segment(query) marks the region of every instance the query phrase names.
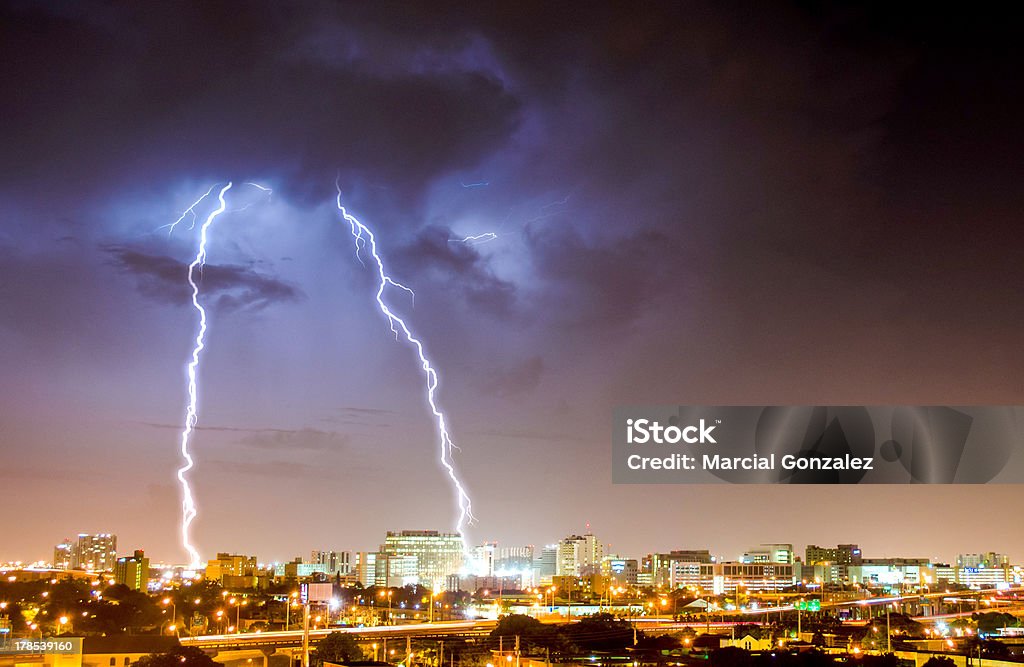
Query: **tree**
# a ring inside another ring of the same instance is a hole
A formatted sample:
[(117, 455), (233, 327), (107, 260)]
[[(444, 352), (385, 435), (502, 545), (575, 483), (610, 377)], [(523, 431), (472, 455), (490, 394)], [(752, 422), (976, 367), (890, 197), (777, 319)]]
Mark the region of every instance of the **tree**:
[(990, 612), (988, 613), (973, 614), (972, 617), (976, 622), (978, 632), (984, 634), (994, 634), (1002, 627), (1015, 627), (1020, 625), (1020, 620), (1011, 614), (1003, 612)]
[(941, 656), (933, 656), (924, 663), (923, 667), (955, 667), (956, 663), (952, 658)]
[(200, 649), (193, 647), (183, 647), (179, 646), (166, 653), (152, 654), (143, 657), (135, 663), (136, 667), (223, 667), (222, 663), (216, 662)]
[(341, 663), (363, 660), (365, 654), (351, 635), (339, 632), (332, 632), (317, 643), (315, 651), (311, 656), (311, 664), (317, 667), (321, 667), (324, 662)]
[[(634, 637), (634, 630), (630, 623), (614, 617), (610, 614), (604, 613), (583, 618), (578, 622), (563, 628), (562, 633), (568, 641), (585, 651), (613, 651), (620, 650), (633, 645)], [(643, 638), (643, 633), (636, 633), (637, 639)]]

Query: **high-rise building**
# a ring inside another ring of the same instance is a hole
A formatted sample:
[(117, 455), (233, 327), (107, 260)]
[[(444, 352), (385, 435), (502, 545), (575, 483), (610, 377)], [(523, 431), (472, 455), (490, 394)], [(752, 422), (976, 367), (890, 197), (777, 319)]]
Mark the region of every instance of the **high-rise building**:
[(144, 554), (144, 550), (135, 550), (133, 556), (117, 558), (114, 568), (114, 576), (116, 584), (123, 584), (133, 590), (146, 591), (148, 586), (150, 560)]
[(314, 550), (311, 554), (311, 563), (326, 565), (329, 573), (346, 576), (353, 573), (353, 565), (352, 552), (348, 551), (332, 551)]
[(72, 569), (72, 565), (74, 558), (75, 545), (69, 539), (65, 539), (64, 541), (54, 547), (53, 564), (54, 569), (61, 570), (67, 570)]
[(378, 554), (375, 552), (356, 552), (355, 559), (354, 572), (356, 579), (362, 586), (367, 587), (375, 585), (376, 581), (376, 561)]
[(550, 585), (553, 577), (557, 575), (558, 545), (545, 545), (534, 559), (534, 569), (538, 583), (545, 586)]
[(497, 549), (497, 542), (486, 542), (487, 543), (474, 547), (472, 551), (472, 574), (481, 577), (489, 577), (493, 576), (495, 569), (495, 556)]
[(417, 560), (416, 570), (419, 584), (431, 588), (437, 587), (444, 588), (447, 584), (448, 576), (459, 572), (463, 564), (464, 550), (462, 537), (455, 533), (443, 533), (431, 530), (406, 530), (398, 532), (389, 531), (386, 536), (385, 543), (381, 546), (380, 553), (390, 558), (405, 556), (414, 556)]
[(78, 534), (70, 569), (94, 571), (111, 571), (116, 563), (116, 536), (112, 534)]
[(526, 545), (524, 546), (499, 546), (495, 552), (495, 558), (494, 567), (496, 571), (525, 571), (534, 567), (534, 555), (535, 551), (533, 545)]
[[(418, 571), (419, 563), (418, 557), (413, 555), (394, 555), (382, 553), (375, 558), (375, 585), (390, 588), (421, 584), (427, 586), (421, 579)], [(448, 586), (447, 576), (441, 581), (432, 581), (428, 587), (437, 586), (444, 589)]]
[(559, 542), (556, 569), (556, 576), (573, 576), (577, 577), (600, 573), (600, 561), (603, 555), (603, 544), (593, 535), (589, 533), (583, 536), (575, 535), (568, 536)]

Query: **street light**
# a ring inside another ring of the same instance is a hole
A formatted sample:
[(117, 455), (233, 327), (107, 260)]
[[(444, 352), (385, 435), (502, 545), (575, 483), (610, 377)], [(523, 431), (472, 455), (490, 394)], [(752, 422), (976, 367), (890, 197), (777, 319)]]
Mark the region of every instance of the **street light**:
[(439, 584), (435, 584), (431, 592), (430, 601), (429, 623), (433, 623), (433, 617), (435, 601), (435, 596), (441, 592)]
[(172, 608), (171, 629), (172, 631), (176, 629), (176, 602), (169, 597), (165, 597), (162, 601), (162, 604), (166, 606), (166, 605), (170, 604)]
[(392, 600), (393, 592), (389, 587), (386, 591), (379, 591), (378, 596), (383, 598), (386, 594), (388, 601), (388, 610), (387, 625), (392, 625)]
[(294, 598), (298, 597), (298, 592), (291, 592), (289, 597), (286, 601), (286, 620), (285, 631), (288, 631), (290, 628), (290, 609), (295, 605)]
[(229, 605), (236, 606), (236, 622), (235, 626), (236, 630), (240, 633), (240, 613), (241, 607), (248, 604), (248, 600), (238, 602), (237, 598), (231, 597), (228, 601)]

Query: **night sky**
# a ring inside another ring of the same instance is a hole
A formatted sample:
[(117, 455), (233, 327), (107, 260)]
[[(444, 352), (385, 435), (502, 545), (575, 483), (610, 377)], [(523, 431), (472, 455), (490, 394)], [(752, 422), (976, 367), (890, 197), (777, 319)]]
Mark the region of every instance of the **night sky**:
[[(452, 527), (455, 501), (436, 462), (436, 440), (411, 350), (395, 342), (373, 301), (374, 279), (354, 258), (351, 235), (333, 205), (336, 176), (349, 209), (373, 228), (394, 276), (416, 290), (415, 307), (398, 291), (390, 299), (421, 336), (442, 375), (441, 393), (478, 519), (470, 540), (541, 544), (590, 528), (615, 551), (636, 557), (652, 550), (706, 547), (730, 559), (758, 542), (861, 543), (866, 556), (932, 556), (993, 550), (1024, 560), (1024, 532), (996, 528), (1024, 502), (1020, 486), (615, 486), (610, 483), (611, 413), (622, 404), (1019, 404), (1024, 402), (1024, 232), (1024, 93), (1019, 23), (990, 6), (948, 14), (935, 5), (861, 8), (817, 3), (312, 3), (5, 3), (0, 16), (0, 473), (5, 517), (0, 559), (49, 559), (53, 543), (79, 532), (116, 532), (122, 552), (142, 546), (154, 558), (179, 561), (178, 433), (184, 412), (184, 369), (195, 324), (184, 274), (197, 246), (196, 229), (161, 230), (215, 182), (234, 181), (229, 212), (213, 226), (202, 287), (212, 323), (203, 360), (194, 480), (200, 512), (192, 534), (205, 557), (220, 549), (282, 560), (317, 548), (374, 549), (388, 530)], [(458, 240), (489, 231), (498, 237), (484, 244)], [(274, 188), (270, 200), (245, 180)]]

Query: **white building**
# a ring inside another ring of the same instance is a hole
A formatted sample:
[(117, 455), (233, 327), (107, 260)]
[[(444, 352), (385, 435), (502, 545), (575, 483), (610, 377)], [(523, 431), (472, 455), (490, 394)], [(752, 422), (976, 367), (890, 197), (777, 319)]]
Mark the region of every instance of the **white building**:
[(603, 555), (603, 544), (593, 535), (589, 533), (583, 536), (573, 535), (562, 539), (558, 545), (556, 571), (556, 576), (583, 576), (598, 573), (600, 569), (600, 562)]

